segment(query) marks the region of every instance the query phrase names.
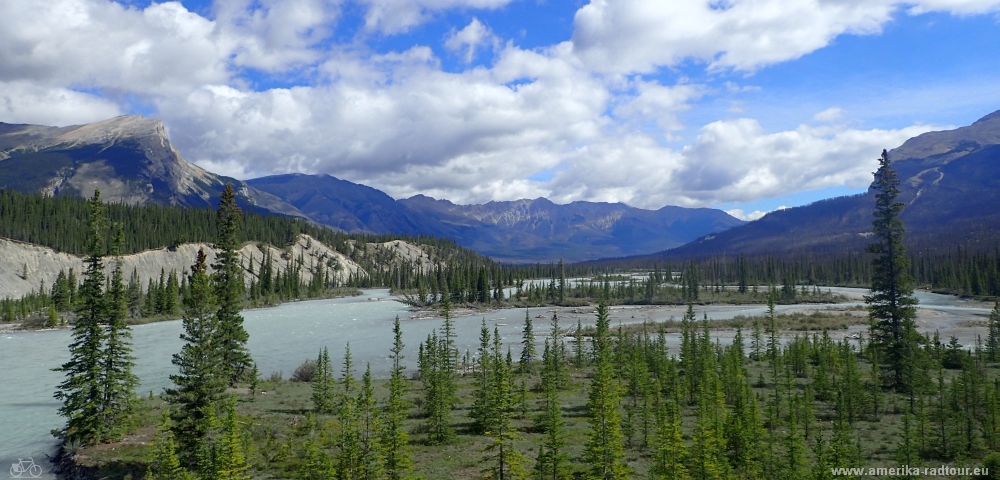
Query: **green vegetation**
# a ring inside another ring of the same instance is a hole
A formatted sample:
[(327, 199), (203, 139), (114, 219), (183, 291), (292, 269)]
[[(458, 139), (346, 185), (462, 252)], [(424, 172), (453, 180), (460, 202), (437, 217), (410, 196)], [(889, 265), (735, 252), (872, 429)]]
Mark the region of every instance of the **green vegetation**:
[[(89, 202), (88, 229), (88, 253), (83, 283), (79, 292), (78, 320), (74, 325), (70, 347), (70, 360), (54, 370), (65, 373), (66, 379), (58, 385), (54, 397), (63, 402), (58, 413), (67, 419), (66, 427), (53, 433), (69, 444), (91, 444), (117, 440), (128, 427), (136, 404), (134, 389), (138, 381), (132, 372), (133, 360), (131, 352), (129, 327), (124, 323), (124, 289), (120, 263), (116, 262), (110, 285), (105, 290), (104, 257), (110, 251), (106, 242), (108, 227), (98, 190)], [(111, 253), (117, 255), (120, 251), (121, 237), (119, 233), (110, 249)]]
[[(935, 381), (918, 386), (912, 411), (909, 393), (884, 388), (869, 359), (875, 347), (868, 341), (833, 341), (825, 332), (795, 336), (756, 361), (745, 351), (741, 335), (731, 345), (720, 345), (708, 335), (707, 322), (687, 321), (681, 335), (680, 351), (667, 350), (668, 333), (658, 324), (647, 325), (646, 331), (608, 332), (605, 355), (587, 347), (588, 366), (569, 367), (565, 385), (556, 381), (554, 362), (569, 360), (549, 343), (535, 369), (522, 374), (505, 358), (491, 333), (486, 375), (493, 418), (487, 423), (502, 425), (479, 432), (473, 429), (469, 414), (484, 376), (480, 364), (459, 364), (452, 417), (448, 421), (458, 440), (441, 445), (423, 407), (429, 388), (421, 378), (372, 381), (370, 389), (349, 386), (347, 371), (334, 390), (343, 403), (350, 390), (358, 423), (367, 398), (376, 398), (382, 471), (389, 472), (389, 452), (403, 454), (403, 469), (395, 478), (482, 478), (491, 471), (499, 479), (500, 445), (504, 448), (504, 478), (518, 478), (510, 463), (531, 471), (531, 478), (589, 478), (598, 464), (630, 469), (629, 478), (695, 478), (717, 474), (724, 478), (812, 478), (832, 467), (893, 466), (908, 451), (910, 466), (978, 466), (1000, 443), (1000, 428), (992, 420), (1000, 414), (1000, 365), (987, 360), (985, 350), (969, 352), (956, 345), (933, 341), (920, 347), (928, 360), (926, 374)], [(346, 428), (343, 413), (323, 414), (312, 405), (313, 384), (261, 379), (257, 396), (241, 395), (236, 409), (252, 447), (246, 448), (248, 473), (255, 478), (332, 478), (346, 445), (343, 436), (358, 428)], [(80, 452), (94, 471), (120, 479), (126, 471), (139, 479), (171, 437), (163, 432), (149, 445), (164, 406), (159, 399), (144, 401), (138, 433), (109, 448), (87, 447)], [(605, 453), (593, 439), (603, 415), (611, 422), (617, 414), (619, 441)], [(603, 409), (597, 402), (602, 385), (616, 388), (621, 393)], [(402, 448), (388, 448), (386, 438), (405, 432)], [(522, 412), (517, 386), (522, 379), (529, 387), (525, 393), (526, 412)], [(619, 368), (606, 369), (608, 358)]]

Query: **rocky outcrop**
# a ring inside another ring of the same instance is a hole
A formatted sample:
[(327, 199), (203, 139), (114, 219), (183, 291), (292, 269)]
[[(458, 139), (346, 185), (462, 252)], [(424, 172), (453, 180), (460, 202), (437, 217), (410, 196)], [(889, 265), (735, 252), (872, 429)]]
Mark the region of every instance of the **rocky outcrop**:
[[(60, 271), (74, 270), (79, 275), (84, 269), (84, 257), (60, 253), (48, 248), (0, 238), (0, 298), (19, 298), (40, 288), (50, 289)], [(350, 276), (357, 278), (369, 275), (359, 263), (308, 235), (300, 235), (292, 245), (284, 249), (257, 243), (247, 243), (241, 248), (240, 253), (249, 283), (251, 261), (255, 272), (259, 272), (264, 258), (270, 258), (273, 272), (285, 272), (287, 267), (301, 262), (300, 274), (303, 281), (308, 283), (315, 273), (325, 269), (328, 276), (344, 283)], [(144, 289), (150, 279), (158, 280), (161, 270), (167, 273), (186, 273), (194, 262), (198, 249), (204, 249), (210, 263), (214, 262), (216, 253), (210, 245), (203, 243), (189, 243), (170, 248), (151, 250), (122, 257), (126, 281), (135, 270)], [(402, 241), (397, 240), (381, 244), (368, 244), (357, 253), (362, 257), (388, 252), (396, 258), (395, 262), (431, 267), (430, 258), (422, 248)], [(115, 260), (107, 257), (106, 262), (109, 268)]]

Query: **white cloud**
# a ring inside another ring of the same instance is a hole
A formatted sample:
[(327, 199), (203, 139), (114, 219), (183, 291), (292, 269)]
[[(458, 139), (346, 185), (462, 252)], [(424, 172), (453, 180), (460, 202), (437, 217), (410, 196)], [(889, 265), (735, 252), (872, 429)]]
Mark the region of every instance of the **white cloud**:
[(712, 70), (729, 69), (752, 71), (764, 66), (795, 59), (828, 45), (841, 34), (877, 35), (900, 7), (907, 8), (912, 15), (934, 10), (961, 15), (1000, 11), (1000, 0), (922, 0), (902, 2), (891, 0), (738, 0), (715, 2), (629, 0), (593, 0), (575, 13), (574, 51), (594, 70), (613, 73), (651, 72), (662, 66), (675, 65), (687, 59), (702, 61)]
[(843, 117), (843, 110), (838, 107), (832, 107), (825, 110), (814, 115), (813, 119), (820, 122), (829, 123), (835, 122), (841, 120)]
[(0, 2), (0, 81), (26, 81), (59, 87), (82, 85), (120, 92), (136, 92), (168, 95), (185, 92), (194, 85), (229, 81), (226, 60), (230, 48), (226, 40), (216, 37), (215, 23), (186, 10), (177, 2), (154, 4), (141, 10), (102, 0), (56, 0), (48, 2)]
[[(868, 183), (877, 153), (931, 127), (914, 127), (895, 130), (859, 130), (836, 124), (841, 113), (837, 107), (818, 113), (814, 120), (828, 124), (769, 133), (754, 119), (723, 120), (703, 125), (687, 148), (667, 146), (684, 127), (681, 115), (704, 97), (720, 94), (707, 86), (680, 81), (672, 85), (633, 74), (687, 58), (701, 59), (714, 68), (751, 69), (811, 52), (842, 32), (875, 33), (896, 8), (889, 3), (758, 0), (754, 9), (745, 1), (732, 1), (719, 10), (690, 2), (595, 0), (577, 13), (574, 40), (530, 50), (503, 43), (477, 18), (443, 41), (470, 62), (485, 45), (495, 49), (492, 64), (446, 73), (431, 47), (419, 45), (375, 55), (359, 40), (331, 44), (342, 7), (338, 0), (219, 0), (213, 21), (193, 13), (174, 1), (134, 9), (104, 0), (55, 0), (51, 2), (0, 2), (0, 121), (63, 125), (98, 120), (126, 112), (135, 97), (163, 120), (184, 156), (214, 171), (238, 177), (290, 172), (328, 173), (374, 186), (398, 197), (422, 193), (463, 203), (545, 196), (564, 202), (582, 200), (621, 202), (652, 209), (669, 204), (696, 206), (747, 201), (839, 185), (859, 186)], [(447, 9), (496, 9), (511, 0), (365, 0), (367, 29), (384, 33), (402, 32)], [(243, 71), (248, 68), (309, 81), (302, 86), (254, 91)], [(719, 88), (731, 94), (760, 90), (730, 82)], [(526, 180), (540, 170), (557, 172), (549, 181)], [(739, 100), (722, 98), (734, 111), (744, 109)], [(946, 11), (959, 12), (955, 2)]]
[(319, 59), (321, 54), (315, 47), (333, 33), (333, 25), (340, 11), (340, 0), (216, 0), (214, 7), (215, 15), (221, 37), (227, 37), (236, 44), (231, 54), (234, 64), (271, 71), (282, 71), (292, 66), (311, 63)]
[(94, 95), (61, 88), (44, 88), (25, 81), (4, 82), (0, 81), (0, 122), (13, 123), (22, 123), (61, 126), (89, 123), (102, 120), (123, 114), (118, 106), (109, 100)]
[(402, 33), (429, 20), (435, 13), (451, 9), (496, 9), (504, 6), (513, 0), (359, 0), (369, 6), (365, 18), (366, 28), (386, 34)]
[(741, 209), (732, 209), (728, 210), (725, 210), (725, 212), (732, 216), (741, 220), (748, 221), (753, 221), (758, 219), (770, 212), (763, 212), (765, 211), (756, 210), (752, 212), (745, 212)]
[(912, 6), (908, 10), (909, 13), (914, 15), (928, 12), (937, 11), (946, 12), (959, 15), (965, 15), (989, 13), (1000, 11), (1000, 1), (994, 0), (922, 0), (917, 2), (912, 2)]
[(640, 0), (594, 0), (576, 13), (573, 40), (575, 51), (595, 70), (620, 73), (653, 71), (659, 66), (676, 64), (690, 57), (704, 62), (714, 69), (753, 70), (762, 66), (794, 59), (825, 46), (836, 36), (845, 33), (868, 34), (879, 32), (883, 24), (890, 20), (894, 8), (892, 3), (866, 0), (828, 1), (774, 0), (734, 1), (727, 4), (727, 8), (715, 8), (708, 2), (655, 2)]
[(654, 81), (644, 81), (636, 78), (632, 83), (635, 94), (621, 99), (621, 103), (614, 109), (614, 113), (617, 117), (642, 124), (647, 121), (653, 121), (663, 131), (667, 133), (685, 128), (677, 116), (679, 114), (690, 109), (690, 103), (704, 95), (706, 91), (705, 86), (685, 84), (670, 86), (664, 86)]
[(474, 59), (478, 48), (486, 46), (498, 46), (499, 42), (499, 38), (492, 33), (489, 28), (482, 24), (475, 16), (468, 25), (460, 30), (451, 34), (444, 43), (445, 47), (454, 52), (460, 52), (464, 49), (464, 59), (466, 63), (471, 63)]
[(684, 166), (671, 180), (675, 187), (680, 189), (695, 203), (714, 202), (743, 202), (795, 192), (845, 185), (855, 187), (870, 183), (878, 154), (884, 148), (894, 148), (909, 138), (934, 129), (930, 126), (916, 126), (895, 130), (860, 130), (835, 127), (814, 127), (803, 125), (794, 130), (772, 133), (767, 133), (755, 119), (739, 119), (713, 122), (705, 126), (694, 142), (683, 149)]
[[(459, 74), (442, 72), (424, 47), (395, 54), (370, 57), (338, 72), (338, 81), (329, 85), (251, 92), (223, 85), (200, 88), (184, 98), (158, 103), (158, 110), (171, 129), (173, 140), (192, 161), (227, 168), (227, 173), (240, 177), (294, 171), (332, 173), (376, 186), (398, 197), (426, 191), (449, 191), (452, 199), (484, 201), (503, 191), (528, 186), (523, 180), (538, 170), (554, 167), (572, 147), (600, 135), (609, 96), (603, 84), (555, 57), (509, 47), (499, 53), (499, 65), (493, 69), (478, 68)], [(532, 80), (508, 87), (507, 82), (531, 75)]]

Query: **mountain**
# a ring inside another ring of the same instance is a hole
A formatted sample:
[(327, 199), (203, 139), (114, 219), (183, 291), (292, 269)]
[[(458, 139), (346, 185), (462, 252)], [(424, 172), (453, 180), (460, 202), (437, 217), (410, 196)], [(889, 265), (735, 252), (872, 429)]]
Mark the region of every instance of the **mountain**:
[[(949, 250), (960, 244), (972, 248), (994, 248), (1000, 240), (1000, 110), (968, 126), (946, 131), (929, 132), (908, 140), (901, 146), (888, 152), (901, 183), (899, 201), (906, 205), (901, 217), (907, 228), (906, 241), (912, 250)], [(721, 233), (708, 235), (686, 245), (655, 255), (670, 257), (687, 257), (742, 253), (755, 254), (840, 252), (849, 250), (860, 251), (869, 241), (875, 193), (870, 188), (866, 193), (820, 201), (809, 205), (772, 212), (758, 220)], [(873, 159), (879, 152), (872, 152)]]
[(51, 195), (91, 196), (95, 189), (100, 189), (104, 200), (134, 204), (152, 203), (192, 207), (209, 207), (227, 183), (232, 183), (238, 192), (238, 200), (242, 207), (294, 216), (304, 216), (294, 207), (272, 195), (252, 188), (237, 180), (214, 174), (186, 161), (170, 143), (161, 121), (130, 115), (89, 124), (63, 127), (0, 123), (0, 189), (12, 189), (25, 192), (41, 192)]
[(442, 224), (440, 234), (453, 238), (460, 244), (498, 260), (516, 262), (549, 261), (560, 258), (570, 262), (614, 256), (632, 255), (655, 251), (671, 245), (680, 245), (707, 233), (719, 232), (744, 223), (720, 210), (703, 208), (695, 209), (669, 206), (656, 210), (639, 209), (621, 203), (573, 202), (562, 206), (543, 198), (489, 203), (478, 205), (457, 205), (451, 202), (419, 195), (399, 201), (408, 208), (424, 216), (434, 218)]
[(247, 180), (248, 185), (271, 194), (291, 204), (314, 221), (351, 232), (392, 233), (452, 238), (459, 244), (500, 261), (511, 262), (547, 262), (562, 258), (569, 262), (613, 256), (643, 254), (683, 244), (707, 233), (718, 232), (744, 223), (720, 210), (665, 207), (656, 211), (639, 209), (623, 204), (581, 202), (559, 205), (544, 198), (472, 205), (462, 205), (421, 195), (397, 201), (379, 190), (326, 175), (290, 174)]
[(435, 230), (426, 224), (432, 220), (420, 216), (380, 190), (325, 175), (286, 174), (247, 180), (248, 185), (284, 200), (315, 221), (348, 232), (366, 232), (380, 234), (398, 234), (417, 235)]
[(237, 188), (239, 205), (250, 210), (301, 217), (348, 232), (419, 235), (451, 238), (460, 244), (502, 261), (519, 262), (578, 261), (605, 257), (643, 254), (681, 245), (701, 236), (740, 225), (744, 222), (717, 210), (668, 207), (653, 211), (617, 204), (585, 202), (557, 205), (546, 199), (493, 202), (482, 205), (460, 205), (419, 195), (399, 201), (376, 189), (325, 175), (289, 174), (242, 181), (214, 174), (184, 160), (171, 144), (162, 122), (137, 116), (124, 116), (90, 124), (60, 127), (0, 123), (0, 189), (89, 198), (97, 188), (106, 201), (134, 204), (159, 204), (189, 207), (211, 207), (226, 183), (232, 183)]

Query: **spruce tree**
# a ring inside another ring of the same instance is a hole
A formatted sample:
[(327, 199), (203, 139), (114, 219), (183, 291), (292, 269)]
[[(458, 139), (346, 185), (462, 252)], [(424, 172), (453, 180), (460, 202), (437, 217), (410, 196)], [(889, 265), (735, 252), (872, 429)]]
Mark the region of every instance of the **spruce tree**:
[(325, 346), (319, 353), (316, 363), (316, 370), (314, 374), (312, 389), (313, 389), (312, 398), (315, 412), (323, 414), (329, 414), (334, 412), (336, 400), (334, 389), (334, 378), (328, 351)]
[(212, 465), (210, 478), (214, 480), (250, 480), (251, 476), (248, 472), (250, 468), (247, 447), (249, 440), (238, 419), (235, 407), (235, 398), (230, 398), (224, 405), (225, 416), (221, 426), (221, 436), (211, 448)]
[(114, 259), (114, 268), (105, 297), (106, 313), (105, 343), (103, 355), (103, 376), (102, 380), (104, 393), (102, 413), (102, 420), (107, 430), (106, 439), (120, 439), (124, 428), (134, 413), (139, 401), (135, 391), (139, 381), (133, 372), (134, 360), (131, 344), (131, 329), (126, 323), (128, 312), (127, 286), (124, 284), (121, 255), (124, 244), (124, 233), (118, 224), (112, 244), (111, 253)]
[(891, 166), (887, 152), (883, 150), (880, 160), (880, 168), (875, 172), (873, 188), (876, 200), (872, 225), (875, 242), (867, 246), (867, 251), (873, 254), (870, 294), (865, 296), (871, 322), (871, 345), (880, 350), (880, 357), (888, 372), (886, 379), (891, 386), (908, 391), (915, 381), (910, 370), (918, 360), (918, 335), (914, 324), (916, 299), (912, 295), (911, 277), (908, 272), (910, 262), (906, 255), (903, 242), (904, 226), (900, 216), (905, 205), (897, 200), (900, 182)]
[(393, 327), (394, 341), (391, 351), (392, 370), (389, 382), (389, 393), (384, 409), (381, 443), (384, 450), (385, 474), (389, 480), (400, 480), (408, 478), (413, 465), (412, 455), (409, 448), (409, 435), (403, 426), (407, 416), (407, 404), (404, 398), (406, 390), (406, 381), (404, 377), (405, 368), (402, 364), (404, 345), (402, 339), (399, 317), (397, 316)]
[(535, 477), (544, 480), (561, 480), (569, 477), (569, 457), (565, 450), (565, 423), (562, 417), (561, 403), (559, 397), (559, 379), (561, 374), (548, 339), (546, 339), (543, 354), (542, 389), (544, 396), (543, 411), (538, 423), (544, 436), (540, 446), (535, 468)]
[(153, 443), (152, 453), (147, 473), (145, 480), (195, 480), (195, 476), (183, 467), (177, 455), (177, 450), (170, 424), (169, 410), (164, 410), (162, 421), (158, 428), (158, 432)]
[(597, 311), (597, 324), (593, 342), (595, 362), (588, 401), (589, 421), (588, 439), (585, 447), (584, 458), (589, 470), (587, 477), (592, 479), (607, 480), (627, 479), (631, 471), (626, 464), (620, 416), (618, 405), (621, 399), (620, 387), (615, 377), (616, 367), (613, 363), (613, 355), (609, 331), (608, 310), (605, 300), (600, 301)]
[(512, 415), (515, 409), (512, 379), (513, 375), (511, 362), (505, 361), (502, 355), (501, 344), (498, 328), (495, 328), (493, 336), (493, 347), (491, 353), (491, 371), (489, 385), (493, 401), (490, 406), (490, 428), (486, 433), (491, 439), (484, 449), (486, 467), (484, 471), (486, 478), (501, 480), (510, 480), (527, 479), (527, 473), (524, 469), (524, 457), (514, 447), (513, 443), (521, 438), (512, 425)]
[(525, 321), (522, 333), (522, 350), (519, 362), (519, 369), (520, 373), (525, 374), (530, 373), (535, 355), (535, 342), (532, 321), (529, 314), (529, 310), (525, 308)]
[(686, 480), (691, 478), (687, 469), (688, 461), (687, 448), (682, 437), (680, 416), (679, 412), (680, 408), (676, 401), (672, 398), (663, 403), (657, 415), (657, 429), (655, 441), (655, 449), (653, 453), (653, 464), (650, 470), (651, 478), (658, 480)]
[(58, 412), (68, 420), (61, 434), (64, 441), (86, 444), (103, 442), (109, 433), (103, 420), (105, 394), (104, 377), (104, 345), (106, 333), (102, 324), (106, 317), (104, 261), (105, 247), (104, 231), (105, 225), (104, 207), (100, 199), (100, 193), (97, 189), (89, 202), (87, 247), (88, 253), (85, 262), (84, 282), (79, 291), (79, 306), (72, 334), (72, 342), (69, 346), (70, 360), (54, 370), (66, 373), (66, 378), (57, 388), (55, 398), (63, 402)]
[(381, 427), (381, 420), (378, 410), (371, 373), (370, 364), (367, 364), (365, 372), (362, 377), (361, 387), (357, 403), (358, 409), (358, 423), (360, 450), (360, 459), (361, 471), (359, 477), (366, 480), (383, 479), (385, 471), (385, 453), (382, 447), (379, 434)]
[(214, 313), (215, 306), (206, 264), (207, 258), (203, 250), (199, 250), (190, 278), (190, 293), (185, 299), (183, 322), (184, 331), (180, 338), (186, 342), (179, 353), (173, 355), (172, 363), (178, 367), (178, 373), (170, 376), (175, 386), (166, 390), (166, 400), (172, 407), (173, 430), (181, 457), (191, 464), (196, 461), (209, 433), (209, 422), (214, 408), (226, 390), (227, 380), (219, 370), (221, 359), (217, 347), (212, 343), (216, 337), (217, 324)]
[(217, 212), (218, 238), (215, 246), (218, 252), (216, 262), (213, 266), (215, 295), (218, 307), (216, 314), (218, 336), (214, 342), (221, 358), (219, 368), (223, 371), (228, 385), (234, 386), (241, 381), (252, 366), (253, 362), (246, 345), (249, 336), (243, 326), (243, 318), (240, 313), (243, 307), (244, 295), (243, 270), (240, 261), (238, 238), (238, 231), (241, 224), (241, 209), (237, 206), (235, 192), (231, 184), (227, 184), (220, 198), (220, 202)]

